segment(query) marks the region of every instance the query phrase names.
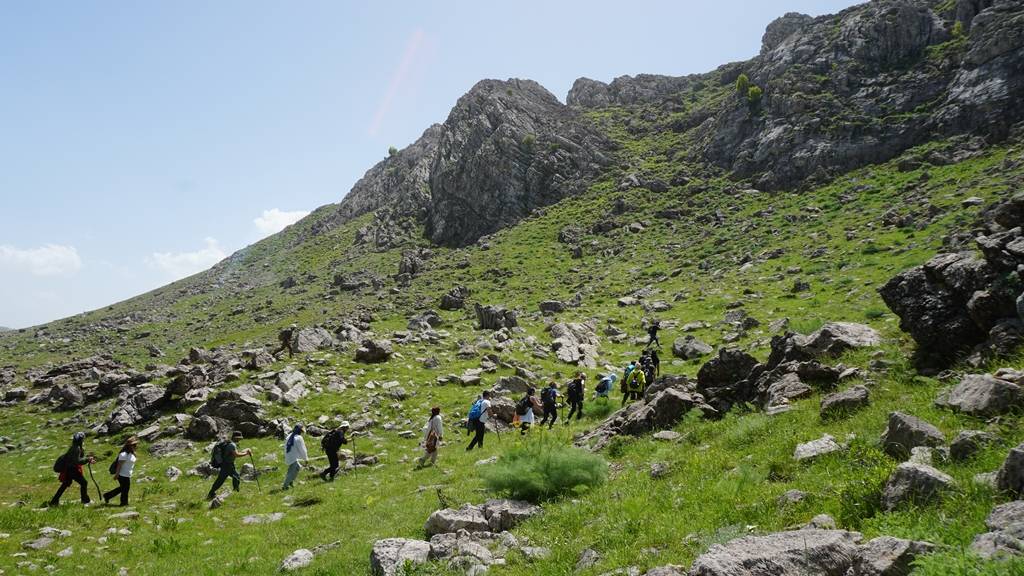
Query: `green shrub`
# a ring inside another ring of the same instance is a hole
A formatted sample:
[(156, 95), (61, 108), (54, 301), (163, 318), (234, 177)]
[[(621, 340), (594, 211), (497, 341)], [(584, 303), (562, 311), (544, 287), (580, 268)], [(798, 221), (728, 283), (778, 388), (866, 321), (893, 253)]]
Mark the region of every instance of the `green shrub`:
[(747, 94), (748, 103), (753, 107), (757, 106), (760, 102), (762, 98), (763, 94), (763, 90), (759, 87), (755, 85), (749, 87)]
[(750, 84), (749, 77), (745, 74), (740, 74), (737, 78), (735, 86), (737, 94), (742, 97), (748, 95)]
[(515, 447), (503, 454), (495, 464), (482, 468), (480, 474), (487, 488), (493, 492), (505, 494), (512, 498), (536, 502), (596, 487), (604, 483), (607, 476), (607, 463), (599, 456), (579, 449), (558, 444), (554, 441), (543, 441), (523, 446)]
[(398, 149), (394, 146), (390, 146), (388, 150), (388, 154), (390, 158), (390, 156), (394, 156), (398, 153)]

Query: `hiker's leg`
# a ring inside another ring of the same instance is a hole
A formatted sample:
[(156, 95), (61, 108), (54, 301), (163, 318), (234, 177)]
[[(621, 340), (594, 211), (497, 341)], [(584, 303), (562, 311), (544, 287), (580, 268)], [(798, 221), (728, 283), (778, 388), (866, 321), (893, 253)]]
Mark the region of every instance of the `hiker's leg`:
[(82, 503), (88, 504), (91, 500), (88, 494), (88, 483), (84, 476), (80, 473), (75, 472), (77, 473), (71, 477), (72, 479), (79, 484), (80, 492), (80, 496)]
[(298, 462), (294, 462), (290, 464), (287, 470), (286, 475), (282, 489), (288, 489), (293, 483), (299, 472), (299, 466)]
[(552, 409), (552, 417), (551, 421), (549, 425), (549, 429), (554, 426), (558, 418), (558, 414), (557, 407), (556, 407)]
[(130, 485), (131, 481), (130, 478), (119, 476), (118, 477), (120, 496), (120, 506), (127, 506), (129, 499)]
[(58, 504), (62, 495), (70, 485), (71, 485), (72, 481), (69, 476), (63, 481), (62, 481), (57, 491), (53, 497), (50, 502), (52, 506)]
[(583, 402), (582, 398), (578, 400), (578, 404), (577, 419), (578, 420), (582, 419), (583, 415)]
[[(119, 485), (113, 489), (103, 494), (103, 499), (106, 504), (115, 496), (122, 493), (122, 487), (119, 481)], [(120, 477), (117, 479), (120, 480)]]
[(232, 480), (232, 484), (233, 488), (236, 492), (240, 490), (241, 479), (239, 474), (235, 468), (231, 467), (229, 474)]

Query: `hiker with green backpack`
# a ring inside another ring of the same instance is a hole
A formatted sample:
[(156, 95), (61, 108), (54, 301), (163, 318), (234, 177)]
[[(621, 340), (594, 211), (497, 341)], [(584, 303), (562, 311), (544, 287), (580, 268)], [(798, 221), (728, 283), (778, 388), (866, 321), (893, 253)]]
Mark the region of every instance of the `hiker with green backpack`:
[(115, 477), (118, 483), (118, 487), (103, 494), (103, 499), (105, 504), (109, 504), (110, 500), (115, 496), (120, 496), (120, 501), (119, 505), (123, 507), (128, 505), (128, 499), (131, 483), (132, 473), (137, 459), (135, 453), (139, 441), (133, 436), (125, 441), (121, 450), (115, 459), (111, 464), (108, 471)]
[(58, 490), (49, 503), (50, 506), (57, 506), (63, 493), (74, 482), (79, 483), (81, 502), (88, 505), (91, 501), (88, 493), (88, 484), (84, 476), (82, 466), (95, 462), (95, 458), (91, 455), (86, 455), (84, 448), (85, 433), (77, 432), (73, 435), (71, 447), (58, 458), (53, 467), (54, 472), (58, 472), (61, 484)]
[(234, 491), (239, 491), (241, 479), (235, 465), (236, 459), (242, 456), (251, 456), (253, 450), (238, 451), (238, 444), (243, 438), (241, 431), (234, 431), (230, 441), (223, 440), (214, 445), (209, 466), (220, 471), (207, 496), (207, 500), (213, 500), (216, 496), (216, 492), (230, 476)]
[(491, 395), (490, 391), (486, 390), (482, 392), (481, 397), (474, 402), (468, 414), (468, 425), (475, 435), (468, 446), (465, 451), (470, 451), (475, 447), (483, 448), (484, 435), (486, 431), (486, 424), (490, 418), (492, 409), (490, 399)]

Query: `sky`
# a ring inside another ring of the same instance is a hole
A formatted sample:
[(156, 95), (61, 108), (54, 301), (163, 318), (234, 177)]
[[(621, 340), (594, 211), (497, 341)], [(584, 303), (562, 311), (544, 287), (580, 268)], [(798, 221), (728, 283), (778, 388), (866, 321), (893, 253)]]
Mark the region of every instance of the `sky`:
[(387, 155), (388, 147), (409, 145), (432, 123), (442, 122), (457, 99), (482, 78), (528, 78), (538, 81), (562, 100), (576, 78), (583, 76), (608, 82), (619, 75), (645, 73), (679, 75), (700, 72), (757, 55), (765, 25), (790, 10), (815, 15), (833, 13), (856, 2), (841, 0), (596, 1), (436, 2), (366, 2), (160, 1), (142, 2), (21, 0), (0, 3), (0, 326), (26, 327), (106, 306), (207, 268), (231, 253), (287, 226), (319, 206), (340, 201), (362, 173)]

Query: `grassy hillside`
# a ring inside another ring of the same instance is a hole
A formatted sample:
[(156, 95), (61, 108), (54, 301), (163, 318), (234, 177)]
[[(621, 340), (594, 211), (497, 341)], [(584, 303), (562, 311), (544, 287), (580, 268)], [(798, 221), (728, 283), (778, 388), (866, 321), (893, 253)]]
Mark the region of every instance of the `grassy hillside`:
[[(618, 168), (608, 172), (584, 195), (561, 202), (464, 250), (434, 249), (426, 270), (404, 288), (388, 278), (381, 289), (342, 293), (332, 287), (333, 275), (367, 269), (387, 278), (397, 272), (401, 250), (378, 252), (352, 244), (367, 216), (320, 235), (309, 236), (318, 215), (251, 247), (215, 269), (127, 302), (42, 327), (0, 335), (0, 365), (27, 367), (106, 350), (137, 368), (153, 362), (145, 348), (152, 343), (176, 360), (193, 347), (270, 345), (278, 328), (289, 323), (331, 325), (366, 310), (378, 336), (404, 330), (411, 314), (430, 308), (455, 284), (470, 287), (473, 301), (518, 308), (524, 332), (497, 356), (529, 366), (544, 379), (576, 369), (535, 353), (530, 336), (544, 349), (550, 342), (537, 303), (582, 294), (582, 305), (557, 316), (558, 321), (594, 320), (600, 329), (611, 323), (638, 338), (645, 316), (665, 320), (663, 372), (694, 375), (700, 362), (670, 359), (671, 342), (687, 322), (708, 324), (691, 333), (718, 348), (733, 329), (720, 321), (738, 303), (761, 324), (732, 342), (764, 359), (772, 321), (789, 318), (791, 330), (807, 333), (830, 319), (872, 324), (888, 338), (878, 358), (869, 350), (840, 359), (862, 369), (873, 396), (871, 407), (841, 421), (821, 422), (817, 395), (774, 417), (739, 410), (714, 423), (688, 417), (676, 427), (683, 440), (665, 444), (646, 438), (616, 442), (603, 454), (611, 463), (610, 481), (600, 489), (546, 505), (546, 513), (515, 531), (554, 553), (538, 562), (516, 557), (493, 574), (569, 574), (583, 548), (595, 548), (604, 557), (587, 575), (626, 566), (687, 565), (710, 545), (750, 532), (778, 530), (826, 512), (849, 530), (929, 540), (945, 546), (919, 566), (917, 574), (1020, 574), (1024, 562), (984, 563), (964, 552), (998, 496), (972, 482), (974, 473), (991, 471), (1024, 436), (1015, 417), (991, 424), (938, 409), (931, 404), (944, 382), (914, 375), (908, 363), (911, 346), (875, 290), (898, 271), (934, 256), (949, 231), (969, 229), (979, 208), (962, 205), (969, 196), (990, 202), (1015, 192), (1024, 175), (1024, 153), (1016, 142), (989, 148), (961, 162), (941, 166), (911, 161), (962, 143), (935, 141), (885, 165), (869, 166), (818, 188), (769, 195), (689, 160), (687, 136), (670, 128), (675, 118), (657, 109), (615, 109), (593, 112), (591, 118), (622, 145)], [(108, 520), (120, 508), (82, 508), (67, 496), (60, 509), (36, 509), (57, 488), (50, 466), (74, 428), (100, 420), (103, 414), (53, 414), (34, 406), (3, 410), (0, 432), (19, 447), (0, 456), (0, 533), (0, 566), (9, 574), (30, 573), (25, 561), (63, 573), (193, 574), (269, 574), (293, 550), (341, 540), (341, 546), (316, 558), (309, 574), (364, 574), (373, 540), (393, 536), (422, 537), (423, 521), (439, 506), (437, 489), (454, 503), (483, 501), (486, 495), (475, 462), (521, 443), (564, 442), (601, 421), (592, 403), (584, 421), (526, 437), (488, 435), (486, 450), (466, 454), (452, 414), (465, 411), (478, 389), (437, 384), (437, 377), (479, 366), (480, 355), (495, 352), (488, 333), (476, 330), (471, 312), (440, 312), (450, 336), (439, 343), (399, 344), (390, 363), (370, 367), (353, 362), (351, 349), (297, 356), (291, 363), (322, 384), (336, 374), (353, 384), (345, 391), (313, 394), (294, 408), (273, 408), (271, 414), (311, 422), (322, 416), (373, 417), (373, 438), (357, 440), (357, 452), (378, 455), (380, 464), (354, 471), (327, 485), (305, 471), (293, 493), (271, 493), (283, 477), (279, 439), (252, 440), (258, 464), (278, 467), (263, 477), (263, 494), (249, 482), (220, 509), (208, 512), (202, 499), (210, 481), (187, 476), (170, 483), (163, 474), (170, 464), (186, 471), (209, 456), (202, 442), (187, 454), (155, 459), (142, 448), (132, 500), (138, 519)], [(991, 427), (1002, 440), (968, 463), (939, 465), (959, 482), (959, 492), (937, 505), (888, 513), (877, 510), (881, 484), (897, 464), (876, 445), (888, 413), (898, 408), (938, 425), (950, 440), (961, 429)], [(448, 436), (437, 467), (414, 471), (415, 440), (402, 439), (398, 431), (419, 431), (434, 403), (448, 416)], [(825, 434), (850, 439), (850, 450), (805, 465), (792, 461), (794, 446)], [(46, 525), (73, 531), (44, 552), (23, 551), (21, 545)], [(602, 336), (601, 363), (618, 367), (638, 352), (633, 342), (614, 343)], [(104, 470), (119, 438), (88, 439), (87, 446), (102, 457), (96, 474), (106, 490), (113, 486)], [(669, 302), (668, 312), (648, 313), (640, 306), (619, 307), (616, 299), (642, 289), (643, 300)], [(412, 394), (402, 402), (366, 385), (396, 380)], [(242, 525), (242, 516), (285, 511), (285, 519), (270, 525)], [(809, 500), (783, 507), (776, 499), (789, 488), (807, 491)], [(579, 229), (581, 259), (558, 236), (572, 226)], [(633, 173), (641, 180), (667, 182), (666, 192), (628, 184)], [(667, 462), (670, 474), (652, 480), (650, 462)], [(485, 386), (514, 371), (503, 367), (483, 377)], [(464, 343), (478, 346), (473, 358), (457, 357)], [(437, 357), (438, 368), (424, 368), (422, 358)], [(597, 222), (612, 222), (603, 234), (591, 229)], [(1024, 356), (998, 364), (1024, 367)], [(713, 100), (721, 95), (710, 88), (698, 97)], [(283, 289), (279, 281), (291, 276), (297, 284)], [(810, 290), (793, 291), (798, 279)], [(257, 374), (242, 372), (241, 385)], [(423, 570), (444, 573), (441, 564)]]

